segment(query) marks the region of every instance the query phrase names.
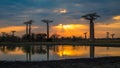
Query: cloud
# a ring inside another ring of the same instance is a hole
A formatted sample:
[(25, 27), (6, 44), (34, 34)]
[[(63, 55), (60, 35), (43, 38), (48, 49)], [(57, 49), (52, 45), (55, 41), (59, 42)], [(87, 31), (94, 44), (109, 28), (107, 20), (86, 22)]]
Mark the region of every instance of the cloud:
[(34, 9), (28, 9), (24, 11), (23, 12), (23, 13), (28, 14), (36, 14), (44, 12), (43, 9), (38, 9), (32, 8)]
[(120, 15), (116, 16), (114, 16), (113, 19), (116, 20), (120, 20)]
[(62, 13), (60, 14), (64, 13), (67, 13), (69, 11), (66, 9), (61, 8), (59, 9), (54, 10), (55, 13)]

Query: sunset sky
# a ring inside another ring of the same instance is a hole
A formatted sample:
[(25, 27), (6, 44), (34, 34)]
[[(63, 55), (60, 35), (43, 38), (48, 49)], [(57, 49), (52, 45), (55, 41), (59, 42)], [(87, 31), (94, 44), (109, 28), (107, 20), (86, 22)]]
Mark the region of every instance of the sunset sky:
[(81, 16), (86, 14), (96, 12), (99, 16), (100, 14), (100, 18), (98, 18), (95, 22), (95, 37), (98, 38), (102, 38), (106, 37), (106, 32), (110, 32), (110, 34), (115, 34), (115, 37), (119, 37), (120, 39), (120, 9), (119, 4), (120, 6), (120, 0), (0, 0), (0, 32), (5, 32), (10, 33), (10, 31), (14, 30), (18, 31), (15, 34), (19, 36), (25, 33), (25, 26), (23, 23), (29, 20), (33, 20), (34, 21), (32, 27), (32, 32), (37, 33), (41, 33), (46, 32), (46, 24), (40, 21), (43, 19), (48, 19), (53, 20), (53, 23), (50, 24), (50, 34), (58, 33), (60, 36), (71, 36), (75, 35), (76, 36), (80, 36), (84, 37), (84, 35), (83, 33), (87, 32), (88, 37), (89, 35), (89, 21), (85, 20), (86, 19), (81, 18)]

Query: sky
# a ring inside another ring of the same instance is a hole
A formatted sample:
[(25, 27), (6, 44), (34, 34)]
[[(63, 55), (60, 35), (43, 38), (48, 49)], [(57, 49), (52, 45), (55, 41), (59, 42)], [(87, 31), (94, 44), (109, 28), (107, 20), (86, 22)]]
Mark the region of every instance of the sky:
[(25, 34), (25, 26), (23, 23), (29, 20), (33, 20), (32, 28), (32, 32), (35, 33), (45, 33), (46, 31), (46, 24), (40, 21), (44, 19), (53, 20), (52, 24), (51, 22), (50, 25), (50, 34), (58, 34), (61, 36), (79, 36), (84, 37), (84, 33), (87, 32), (87, 36), (89, 37), (89, 21), (82, 18), (80, 17), (86, 14), (92, 13), (96, 12), (101, 17), (96, 20), (95, 21), (95, 37), (98, 38), (105, 38), (106, 36), (106, 32), (110, 32), (110, 34), (112, 34), (114, 33), (116, 38), (119, 37), (120, 39), (120, 7), (119, 9), (120, 0), (0, 0), (0, 32), (5, 32), (10, 33), (10, 31), (14, 30), (18, 32), (14, 33), (19, 36), (23, 34)]

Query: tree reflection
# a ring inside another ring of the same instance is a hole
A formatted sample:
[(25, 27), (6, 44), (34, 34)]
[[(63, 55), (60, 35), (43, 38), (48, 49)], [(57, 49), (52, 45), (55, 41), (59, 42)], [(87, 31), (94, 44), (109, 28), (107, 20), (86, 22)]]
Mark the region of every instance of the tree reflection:
[(94, 58), (94, 56), (95, 46), (94, 45), (90, 45), (90, 58)]
[(46, 51), (43, 46), (39, 45), (41, 46), (25, 46), (21, 49), (26, 53), (26, 57), (27, 61), (30, 61), (31, 59), (31, 55), (38, 54), (46, 54)]
[(15, 51), (17, 47), (15, 46), (6, 46), (2, 45), (4, 46), (0, 46), (0, 51), (4, 53), (7, 53), (11, 51)]

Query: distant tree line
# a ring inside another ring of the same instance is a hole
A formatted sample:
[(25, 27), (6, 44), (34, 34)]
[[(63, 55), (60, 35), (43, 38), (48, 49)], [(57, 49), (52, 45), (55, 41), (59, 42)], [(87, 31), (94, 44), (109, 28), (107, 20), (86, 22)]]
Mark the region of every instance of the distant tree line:
[[(39, 33), (37, 34), (33, 33), (29, 36), (25, 34), (23, 35), (22, 36), (22, 37), (17, 36), (13, 35), (10, 35), (6, 33), (4, 33), (4, 34), (0, 36), (0, 42), (47, 42), (45, 41), (50, 42), (59, 42), (62, 41), (60, 42), (66, 41), (67, 42), (74, 41), (72, 42), (79, 41), (89, 41), (89, 38), (84, 37), (86, 38), (84, 38), (80, 36), (80, 37), (73, 36), (71, 37), (61, 37), (61, 36), (57, 34), (53, 34), (48, 38), (47, 39), (47, 34), (45, 33)], [(120, 38), (97, 38), (94, 40), (120, 40)]]

